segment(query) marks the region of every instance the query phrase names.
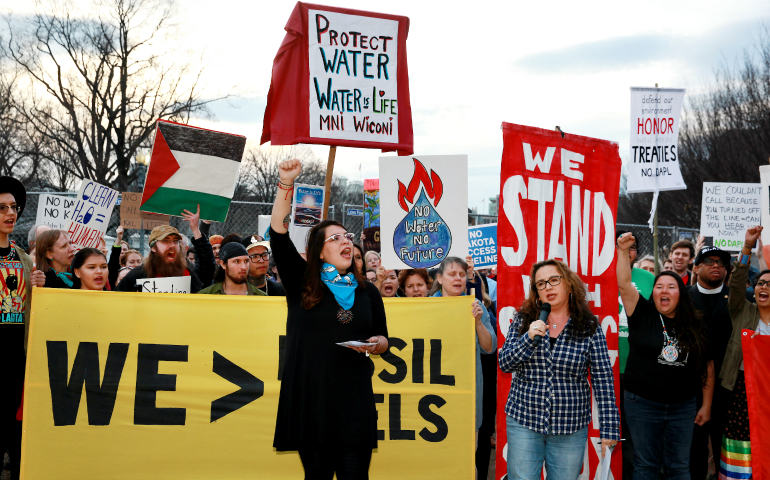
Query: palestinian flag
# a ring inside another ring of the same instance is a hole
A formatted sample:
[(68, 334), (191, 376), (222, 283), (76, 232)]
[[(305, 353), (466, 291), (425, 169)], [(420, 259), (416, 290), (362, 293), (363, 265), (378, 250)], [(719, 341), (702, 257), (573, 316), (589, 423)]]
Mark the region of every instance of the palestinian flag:
[(199, 203), (201, 208), (200, 219), (225, 222), (235, 188), (247, 137), (209, 130), (158, 119), (155, 138), (141, 202), (140, 211), (179, 216), (184, 209), (195, 212)]

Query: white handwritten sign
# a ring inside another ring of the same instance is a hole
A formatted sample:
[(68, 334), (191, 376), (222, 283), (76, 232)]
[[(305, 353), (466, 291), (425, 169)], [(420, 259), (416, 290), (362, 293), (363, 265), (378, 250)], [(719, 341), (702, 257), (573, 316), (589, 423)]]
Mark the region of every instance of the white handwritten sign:
[(309, 98), (310, 136), (315, 137), (389, 143), (399, 143), (398, 116), (399, 112), (398, 97), (398, 21), (319, 10), (308, 10), (308, 20)]
[(724, 250), (737, 251), (741, 249), (744, 242), (746, 229), (752, 226), (760, 224), (761, 214), (760, 202), (761, 196), (761, 184), (747, 183), (728, 183), (704, 182), (703, 187), (700, 234), (706, 237), (706, 245), (717, 247)]
[(628, 163), (627, 192), (631, 193), (686, 189), (679, 165), (678, 134), (681, 109), (686, 89), (666, 88), (649, 88), (631, 87), (630, 159)]
[(84, 179), (70, 211), (70, 224), (67, 230), (72, 244), (79, 249), (89, 247), (98, 248), (101, 237), (106, 233), (112, 212), (118, 198), (117, 191), (88, 179)]
[(70, 222), (70, 209), (75, 202), (75, 198), (48, 194), (42, 194), (39, 196), (36, 223), (37, 224), (47, 225), (53, 229), (68, 229)]
[(136, 280), (136, 286), (142, 288), (137, 290), (141, 292), (158, 293), (170, 293), (189, 294), (191, 290), (191, 276), (182, 276), (179, 277), (145, 278)]

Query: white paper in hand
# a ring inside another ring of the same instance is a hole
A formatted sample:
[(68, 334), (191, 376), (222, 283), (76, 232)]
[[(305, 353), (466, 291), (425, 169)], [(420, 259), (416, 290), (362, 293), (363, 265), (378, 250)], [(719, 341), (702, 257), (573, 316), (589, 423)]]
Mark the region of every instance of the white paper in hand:
[(374, 346), (378, 344), (376, 343), (368, 343), (354, 340), (355, 341), (353, 341), (340, 342), (336, 345), (353, 347)]
[(614, 446), (608, 446), (606, 450), (605, 454), (601, 462), (601, 475), (600, 480), (609, 480), (610, 469), (612, 453), (614, 449)]

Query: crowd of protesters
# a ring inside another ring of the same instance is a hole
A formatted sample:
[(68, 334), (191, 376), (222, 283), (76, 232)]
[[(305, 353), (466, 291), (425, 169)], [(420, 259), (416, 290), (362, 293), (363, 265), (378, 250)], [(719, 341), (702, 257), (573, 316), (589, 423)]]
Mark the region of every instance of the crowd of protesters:
[[(706, 479), (710, 469), (721, 478), (749, 478), (751, 473), (748, 416), (740, 337), (743, 328), (770, 335), (770, 272), (761, 256), (760, 227), (748, 228), (743, 251), (734, 259), (723, 250), (684, 240), (674, 243), (665, 262), (648, 255), (640, 258), (633, 234), (617, 231), (617, 280), (626, 338), (620, 344), (620, 399), (616, 399), (612, 367), (603, 330), (590, 308), (585, 284), (565, 263), (548, 259), (532, 266), (527, 298), (518, 311), (498, 352), (497, 269), (475, 269), (472, 258), (447, 257), (435, 269), (386, 270), (377, 251), (365, 251), (341, 223), (325, 220), (310, 231), (306, 254), (299, 254), (287, 233), (285, 217), (290, 208), (288, 192), (302, 167), (297, 160), (280, 164), (280, 182), (267, 239), (257, 234), (209, 235), (210, 223), (200, 221), (200, 210), (180, 212), (193, 235), (189, 239), (169, 224), (152, 229), (146, 257), (123, 241), (123, 228), (117, 228), (114, 244), (76, 250), (64, 231), (36, 225), (29, 230), (26, 252), (8, 239), (27, 203), (24, 185), (10, 177), (0, 177), (0, 268), (4, 269), (0, 355), (7, 381), (0, 402), (0, 452), (9, 452), (11, 478), (18, 479), (21, 435), (20, 414), (32, 287), (133, 292), (138, 279), (189, 276), (192, 294), (286, 296), (288, 348), (273, 444), (278, 451), (298, 450), (308, 478), (367, 478), (372, 449), (377, 447), (376, 412), (368, 362), (363, 354), (380, 355), (388, 349), (388, 330), (382, 298), (475, 295), (470, 313), (476, 333), (476, 466), (486, 473), (496, 439), (497, 368), (512, 375), (511, 388), (505, 405), (508, 479), (538, 478), (543, 464), (550, 479), (576, 479), (582, 470), (593, 393), (596, 403), (602, 455), (622, 439), (624, 479)], [(333, 344), (351, 338), (367, 339), (364, 345), (342, 349)], [(757, 248), (759, 270), (750, 265), (753, 246)], [(339, 382), (322, 373), (341, 372)]]

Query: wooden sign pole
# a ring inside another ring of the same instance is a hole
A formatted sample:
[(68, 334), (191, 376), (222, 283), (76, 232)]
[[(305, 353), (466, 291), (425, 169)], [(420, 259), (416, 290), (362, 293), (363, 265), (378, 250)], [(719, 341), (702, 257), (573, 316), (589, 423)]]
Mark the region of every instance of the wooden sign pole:
[(333, 175), (333, 171), (336, 154), (336, 146), (331, 146), (329, 152), (325, 181), (324, 189), (324, 193), (323, 220), (328, 219), (328, 215), (330, 200), (330, 193)]

